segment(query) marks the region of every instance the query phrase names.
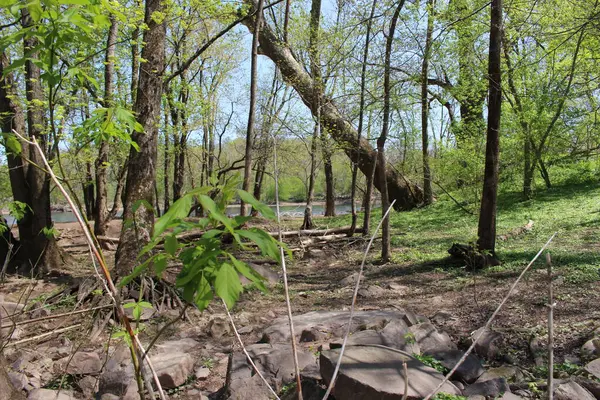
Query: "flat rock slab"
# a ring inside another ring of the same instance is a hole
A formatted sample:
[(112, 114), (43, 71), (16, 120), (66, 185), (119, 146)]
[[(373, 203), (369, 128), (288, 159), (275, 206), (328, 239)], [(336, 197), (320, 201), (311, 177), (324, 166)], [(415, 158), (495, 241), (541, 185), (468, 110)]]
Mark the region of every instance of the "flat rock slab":
[[(277, 391), (281, 390), (283, 386), (294, 381), (295, 377), (291, 345), (279, 343), (277, 344), (255, 344), (246, 347), (247, 351), (261, 373), (273, 388)], [(231, 359), (228, 367), (229, 399), (242, 400), (267, 400), (273, 397), (269, 390), (249, 364), (245, 355), (240, 351), (236, 351)], [(314, 354), (299, 350), (298, 355), (300, 371), (315, 367), (317, 360)]]
[(465, 388), (463, 392), (464, 395), (469, 397), (470, 396), (480, 395), (480, 396), (496, 398), (501, 396), (502, 394), (510, 392), (510, 388), (508, 384), (504, 378), (497, 378), (489, 380), (475, 383)]
[(555, 400), (595, 400), (595, 397), (588, 391), (575, 382), (569, 381), (558, 386), (555, 390)]
[[(466, 360), (460, 365), (452, 376), (452, 380), (459, 380), (469, 384), (475, 382), (484, 372), (482, 364), (478, 357), (470, 353)], [(445, 350), (443, 351), (429, 353), (431, 356), (440, 361), (443, 366), (449, 370), (455, 367), (458, 362), (465, 353), (464, 351), (458, 350)]]
[(66, 390), (58, 391), (47, 389), (33, 389), (29, 394), (27, 398), (29, 400), (75, 400), (75, 398), (70, 391), (64, 391)]
[[(302, 315), (294, 316), (294, 325), (296, 332), (314, 329), (332, 337), (344, 337), (350, 314), (350, 311), (314, 311)], [(395, 319), (402, 320), (407, 314), (406, 312), (386, 310), (371, 310), (369, 311), (358, 311), (354, 313), (352, 324), (350, 331), (352, 333), (360, 330), (373, 329), (382, 329), (389, 322)], [(290, 333), (287, 317), (281, 317), (274, 320), (271, 326), (264, 330), (261, 342), (266, 343), (288, 343), (290, 339)]]
[[(413, 400), (422, 399), (437, 387), (443, 378), (442, 374), (432, 368), (428, 367), (406, 352), (382, 346), (350, 346), (346, 347), (342, 363), (333, 393), (337, 400), (370, 400), (375, 399), (402, 400), (405, 389), (405, 378), (403, 370), (403, 362), (406, 362), (408, 371), (408, 399)], [(328, 384), (331, 379), (340, 353), (339, 349), (322, 351), (320, 359), (321, 375)], [(461, 394), (460, 390), (451, 383), (445, 383), (440, 392), (457, 395)]]
[(184, 384), (190, 375), (192, 375), (194, 366), (194, 360), (190, 354), (186, 353), (172, 352), (174, 353), (160, 353), (151, 359), (159, 380), (163, 388), (170, 389)]
[(585, 366), (586, 371), (593, 375), (598, 379), (600, 379), (600, 358), (597, 359), (589, 363)]
[(81, 375), (96, 374), (101, 371), (103, 366), (103, 362), (100, 358), (98, 354), (94, 352), (76, 352), (72, 358), (66, 357), (62, 359), (67, 366), (66, 371), (68, 374)]

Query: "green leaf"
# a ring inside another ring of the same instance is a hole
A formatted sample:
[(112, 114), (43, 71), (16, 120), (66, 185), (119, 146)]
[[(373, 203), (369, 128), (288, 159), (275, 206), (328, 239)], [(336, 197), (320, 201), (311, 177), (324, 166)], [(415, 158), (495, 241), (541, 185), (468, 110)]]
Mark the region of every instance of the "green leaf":
[(142, 308), (152, 309), (153, 307), (151, 303), (143, 301), (139, 302), (138, 305)]
[(241, 189), (238, 189), (238, 194), (241, 200), (248, 204), (252, 205), (252, 207), (259, 211), (262, 216), (268, 219), (272, 220), (276, 218), (275, 212), (268, 206), (264, 204), (257, 200), (254, 196), (247, 192)]
[(268, 290), (264, 284), (265, 278), (252, 268), (248, 264), (241, 261), (234, 257), (233, 255), (229, 254), (230, 259), (232, 262), (236, 270), (256, 285), (262, 292), (266, 292)]
[(238, 230), (237, 233), (240, 236), (250, 240), (256, 244), (259, 248), (264, 256), (270, 257), (280, 262), (280, 255), (278, 246), (277, 241), (267, 233), (259, 229), (253, 228), (248, 230)]
[(223, 233), (223, 231), (218, 229), (212, 229), (207, 231), (202, 235), (203, 240), (204, 239), (211, 239), (216, 237)]
[(91, 4), (89, 0), (59, 0), (59, 3), (63, 5), (89, 5)]
[(138, 276), (142, 274), (147, 268), (149, 264), (149, 263), (154, 259), (150, 258), (143, 263), (135, 267), (131, 274), (127, 276), (126, 276), (120, 281), (118, 285), (119, 287), (123, 287), (129, 283)]
[(10, 133), (3, 133), (4, 143), (4, 145), (12, 154), (17, 155), (21, 154), (22, 150), (21, 142), (17, 139), (15, 135)]
[(123, 304), (123, 308), (126, 309), (132, 308), (137, 306), (137, 303), (133, 302), (131, 302)]
[(161, 277), (163, 272), (166, 270), (167, 266), (167, 259), (166, 257), (161, 255), (157, 255), (154, 259), (154, 270), (155, 274), (159, 277)]
[(154, 236), (157, 237), (163, 233), (167, 229), (177, 223), (188, 215), (191, 208), (193, 199), (190, 194), (186, 194), (175, 202), (164, 215), (157, 220), (154, 227)]
[(218, 270), (214, 284), (216, 294), (223, 299), (229, 310), (233, 307), (243, 289), (238, 275), (234, 267), (227, 263), (223, 263)]
[(210, 303), (213, 298), (213, 292), (211, 287), (209, 283), (205, 277), (203, 273), (198, 284), (194, 298), (194, 302), (200, 311), (203, 311)]
[(174, 256), (178, 248), (178, 244), (177, 239), (175, 235), (170, 235), (165, 238), (165, 242), (164, 244), (165, 250), (169, 255)]
[(205, 195), (198, 196), (198, 200), (204, 209), (209, 213), (209, 217), (214, 219), (222, 223), (226, 227), (229, 232), (233, 233), (233, 227), (229, 218), (219, 210), (215, 202), (209, 197)]

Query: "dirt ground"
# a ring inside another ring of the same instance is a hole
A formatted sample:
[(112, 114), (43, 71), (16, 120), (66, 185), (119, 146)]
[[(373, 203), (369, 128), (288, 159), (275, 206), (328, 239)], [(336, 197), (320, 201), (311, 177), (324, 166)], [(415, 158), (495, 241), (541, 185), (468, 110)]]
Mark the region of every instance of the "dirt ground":
[[(454, 341), (466, 347), (471, 332), (484, 325), (517, 277), (516, 272), (500, 272), (493, 274), (465, 274), (448, 259), (422, 264), (388, 264), (380, 265), (370, 262), (378, 250), (376, 243), (365, 266), (365, 277), (360, 286), (376, 285), (384, 289), (378, 296), (358, 297), (358, 309), (408, 309), (431, 318), (439, 311), (449, 311), (453, 318), (438, 326), (450, 334)], [(290, 290), (293, 314), (298, 314), (315, 310), (349, 310), (354, 285), (342, 285), (340, 281), (358, 271), (367, 241), (361, 237), (355, 237), (304, 250), (296, 244), (289, 245), (297, 250), (288, 266)], [(496, 317), (493, 327), (505, 334), (504, 352), (508, 361), (527, 368), (534, 364), (529, 351), (529, 343), (532, 336), (538, 336), (544, 345), (547, 322), (547, 308), (546, 304), (547, 280), (545, 269), (536, 269), (529, 273), (516, 289), (512, 297)], [(585, 286), (570, 284), (559, 279), (555, 282), (555, 351), (557, 363), (577, 356), (581, 346), (593, 330), (600, 325), (600, 281)], [(7, 301), (23, 301), (24, 297), (38, 300), (61, 290), (72, 283), (94, 274), (88, 249), (77, 223), (56, 224), (61, 233), (59, 244), (72, 255), (72, 262), (42, 279), (10, 278), (1, 286), (0, 295)], [(218, 304), (212, 304), (204, 314), (190, 310), (188, 320), (176, 323), (165, 333), (168, 338), (194, 336), (203, 340), (206, 352), (202, 362), (212, 369), (208, 380), (193, 382), (171, 396), (175, 398), (194, 398), (191, 390), (213, 393), (223, 386), (226, 372), (227, 357), (234, 340), (230, 334), (218, 340), (207, 336), (207, 325), (214, 316), (223, 316), (224, 312)], [(235, 319), (254, 328), (241, 335), (245, 343), (254, 343), (260, 339), (261, 329), (272, 319), (287, 314), (282, 285), (277, 283), (266, 295), (254, 289), (243, 294), (234, 311)], [(93, 325), (79, 316), (28, 328), (27, 337), (49, 329), (84, 321), (80, 332), (76, 329), (70, 333), (71, 340), (80, 340), (83, 347), (93, 347), (99, 344), (86, 343), (87, 334), (84, 327)], [(178, 310), (168, 310), (144, 333), (149, 337), (165, 322), (178, 314)], [(121, 221), (112, 221), (107, 236), (118, 237)], [(99, 343), (110, 340), (106, 331), (96, 339)], [(106, 251), (105, 255), (110, 264), (114, 256), (114, 251)], [(63, 310), (73, 309), (77, 304), (68, 304)]]

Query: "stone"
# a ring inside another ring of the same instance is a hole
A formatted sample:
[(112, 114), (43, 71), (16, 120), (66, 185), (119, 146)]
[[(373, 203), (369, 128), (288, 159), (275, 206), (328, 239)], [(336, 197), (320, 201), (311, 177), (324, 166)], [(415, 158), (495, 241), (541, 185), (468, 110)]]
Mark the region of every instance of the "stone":
[(15, 314), (21, 313), (26, 305), (22, 304), (11, 302), (0, 302), (0, 318), (4, 320), (3, 323), (6, 324), (10, 321), (12, 316), (16, 316)]
[(432, 322), (438, 325), (443, 325), (450, 321), (453, 321), (457, 319), (451, 312), (445, 310), (442, 310), (438, 311), (430, 318), (431, 322)]
[(97, 377), (89, 376), (85, 376), (78, 381), (77, 384), (83, 394), (85, 398), (92, 398), (93, 394), (97, 392), (99, 384), (99, 380)]
[[(265, 344), (260, 343), (247, 346), (247, 351), (261, 373), (269, 383), (276, 391), (280, 391), (282, 387), (295, 381), (295, 376), (291, 345), (287, 343)], [(246, 356), (240, 351), (236, 351), (230, 359), (228, 367), (229, 399), (236, 400), (247, 400), (250, 392), (252, 400), (266, 400), (273, 397), (270, 392), (248, 362)], [(298, 350), (298, 360), (301, 372), (317, 363), (315, 354)]]
[(490, 329), (484, 330), (484, 328), (481, 328), (472, 333), (471, 337), (473, 341), (481, 334), (481, 336), (477, 342), (475, 349), (476, 353), (481, 357), (491, 360), (496, 359), (500, 354), (499, 346), (503, 336), (499, 333)]
[(188, 337), (183, 339), (166, 341), (161, 343), (154, 346), (156, 353), (174, 353), (172, 352), (181, 353), (185, 353), (190, 352), (201, 347), (201, 344), (197, 341)]
[(379, 298), (386, 295), (386, 290), (379, 286), (375, 285), (367, 285), (369, 286), (359, 288), (358, 292), (358, 296), (369, 299)]
[[(297, 332), (301, 332), (304, 330), (316, 329), (329, 337), (343, 337), (345, 334), (350, 312), (348, 311), (315, 311), (295, 316), (294, 317), (294, 327)], [(371, 310), (367, 311), (355, 311), (350, 332), (353, 333), (360, 330), (382, 328), (388, 323), (394, 319), (398, 319), (402, 320), (406, 314), (398, 311), (384, 310)], [(287, 316), (277, 318), (263, 332), (261, 342), (266, 343), (289, 343), (290, 334)]]
[(342, 287), (350, 286), (351, 285), (355, 285), (357, 279), (359, 274), (357, 273), (359, 272), (356, 272), (352, 274), (343, 279), (339, 282)]
[[(391, 321), (382, 329), (378, 331), (372, 329), (356, 332), (348, 336), (347, 345), (380, 345), (405, 351), (411, 354), (420, 354), (420, 348), (409, 331), (407, 324), (402, 320), (396, 319)], [(340, 348), (343, 342), (342, 338), (330, 342), (330, 349)]]
[(505, 392), (502, 396), (497, 399), (500, 400), (522, 400), (522, 397), (518, 395), (514, 394), (510, 392)]
[(210, 369), (205, 367), (201, 367), (196, 369), (195, 374), (196, 379), (200, 380), (204, 380), (207, 379), (210, 374)]
[(430, 323), (419, 323), (421, 324), (414, 325), (409, 328), (410, 333), (412, 333), (416, 342), (419, 346), (422, 352), (427, 354), (430, 353), (448, 350), (452, 350), (456, 349), (456, 345), (451, 340), (448, 334), (437, 331), (435, 327)]
[(559, 385), (555, 390), (554, 397), (557, 400), (595, 400), (595, 397), (588, 391), (572, 380)]
[(576, 378), (576, 383), (577, 383), (584, 388), (590, 392), (596, 399), (600, 399), (600, 382), (596, 380), (587, 379), (581, 378)]
[[(452, 378), (470, 384), (476, 381), (484, 372), (482, 364), (479, 358), (472, 354), (470, 354), (458, 368), (452, 376)], [(442, 365), (450, 371), (454, 367), (465, 353), (464, 351), (458, 350), (445, 350), (429, 353), (426, 354), (433, 356), (435, 359), (439, 360)]]
[(593, 375), (598, 379), (600, 379), (600, 358), (597, 359), (589, 363), (585, 366), (586, 371)]
[[(346, 348), (336, 384), (332, 394), (338, 400), (367, 400), (376, 399), (399, 400), (403, 398), (405, 387), (405, 378), (402, 363), (406, 361), (409, 381), (407, 398), (411, 400), (422, 399), (442, 382), (443, 375), (434, 369), (426, 366), (411, 355), (403, 351), (381, 346), (350, 346)], [(321, 374), (326, 384), (330, 382), (336, 363), (340, 353), (340, 349), (322, 351), (320, 358)], [(441, 387), (441, 392), (460, 396), (461, 391), (452, 384), (448, 382)]]
[(231, 331), (231, 327), (230, 326), (229, 321), (224, 318), (218, 317), (214, 317), (209, 321), (208, 328), (210, 336), (214, 338), (218, 338), (230, 335)]
[(186, 382), (188, 378), (192, 373), (194, 365), (194, 359), (189, 353), (161, 353), (152, 357), (152, 362), (161, 384), (166, 390), (180, 386)]
[[(265, 278), (266, 282), (272, 285), (279, 283), (282, 279), (282, 275), (272, 269), (267, 265), (262, 264), (248, 263), (251, 268)], [(244, 285), (246, 285), (253, 283), (243, 275), (239, 274), (241, 283)]]
[(12, 371), (8, 370), (8, 376), (13, 386), (18, 390), (22, 390), (26, 387), (29, 382), (26, 375), (22, 373)]
[(386, 285), (386, 288), (391, 290), (395, 292), (401, 293), (405, 293), (409, 291), (409, 290), (408, 286), (402, 285), (398, 283), (394, 282), (391, 282)]
[(592, 338), (585, 343), (581, 348), (581, 354), (583, 358), (588, 359), (592, 359), (600, 356), (600, 338)]
[(523, 373), (517, 367), (513, 366), (500, 366), (502, 367), (491, 368), (487, 370), (478, 378), (478, 382), (481, 382), (498, 378), (503, 378), (510, 382), (517, 382), (521, 381), (523, 377)]
[(507, 392), (510, 392), (510, 388), (508, 384), (504, 378), (496, 378), (489, 380), (475, 383), (466, 387), (463, 392), (463, 395), (468, 397), (470, 396), (477, 395), (494, 398), (498, 397)]
[(79, 375), (98, 374), (102, 369), (103, 363), (98, 354), (93, 352), (76, 352), (70, 360), (68, 356), (60, 360), (60, 362), (64, 362), (67, 366), (66, 371), (68, 374)]
[(75, 400), (75, 398), (70, 391), (63, 390), (59, 391), (47, 389), (33, 389), (29, 394), (27, 398), (29, 400)]
[(113, 394), (107, 393), (100, 397), (100, 400), (118, 400), (122, 399), (120, 397)]
[(319, 329), (315, 328), (311, 328), (309, 329), (305, 329), (301, 332), (299, 340), (301, 342), (311, 342), (320, 341), (326, 338), (326, 333), (320, 331)]

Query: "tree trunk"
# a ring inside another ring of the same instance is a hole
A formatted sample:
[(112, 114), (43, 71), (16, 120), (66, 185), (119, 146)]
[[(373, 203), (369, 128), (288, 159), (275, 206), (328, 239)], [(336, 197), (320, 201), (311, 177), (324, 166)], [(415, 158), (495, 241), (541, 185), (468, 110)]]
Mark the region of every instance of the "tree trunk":
[[(360, 88), (359, 113), (359, 118), (357, 132), (357, 142), (359, 145), (362, 137), (364, 118), (366, 82), (366, 69), (368, 61), (369, 51), (371, 36), (372, 21), (374, 16), (377, 0), (373, 0), (368, 20), (367, 21), (367, 28), (361, 69)], [(352, 220), (351, 225), (352, 229), (349, 235), (352, 236), (356, 227), (357, 222), (356, 199), (356, 188), (357, 182), (358, 164), (360, 160), (360, 147), (355, 149), (355, 156), (357, 160), (352, 162), (351, 201), (351, 208)], [(363, 223), (363, 229), (366, 229), (368, 235), (368, 228)], [(370, 219), (365, 216), (365, 221), (370, 221)]]
[[(384, 171), (386, 167), (385, 150), (385, 144), (388, 136), (390, 115), (391, 79), (391, 57), (393, 41), (397, 22), (405, 1), (401, 0), (395, 10), (391, 20), (386, 42), (384, 73), (384, 82), (383, 86), (384, 94), (383, 119), (381, 135), (377, 140), (377, 152), (378, 156), (377, 163), (378, 168)], [(391, 257), (390, 227), (389, 221), (390, 216), (389, 214), (384, 219), (382, 225), (382, 244), (381, 261), (385, 263), (390, 261)], [(382, 217), (389, 207), (390, 202), (385, 181), (385, 174), (379, 174), (382, 209)]]
[(530, 137), (528, 132), (524, 132), (524, 153), (523, 157), (524, 161), (523, 189), (523, 198), (527, 200), (531, 199), (533, 195), (533, 187), (534, 169), (532, 169), (532, 153)]
[(324, 217), (331, 217), (335, 216), (335, 195), (334, 178), (333, 167), (331, 159), (331, 155), (330, 144), (326, 143), (328, 139), (324, 139), (322, 152), (323, 152), (323, 163), (325, 178), (326, 187), (325, 200), (325, 208)]
[(169, 175), (169, 167), (171, 162), (170, 155), (171, 155), (170, 150), (169, 132), (168, 125), (168, 112), (165, 108), (164, 117), (164, 163), (163, 168), (164, 204), (164, 212), (166, 213), (170, 206), (170, 199), (169, 188), (170, 184)]
[(95, 192), (94, 179), (92, 175), (92, 167), (91, 162), (87, 161), (86, 164), (86, 174), (85, 181), (83, 184), (83, 193), (86, 215), (89, 220), (94, 220), (95, 210)]
[(550, 178), (549, 173), (544, 162), (542, 158), (540, 157), (539, 159), (539, 163), (540, 173), (542, 177), (543, 178), (547, 189), (551, 189), (552, 185)]
[[(96, 179), (96, 198), (94, 232), (95, 236), (105, 236), (107, 231), (109, 221), (107, 219), (109, 213), (108, 206), (108, 198), (107, 191), (108, 185), (107, 181), (109, 145), (108, 140), (102, 140), (100, 144), (98, 156), (95, 163)], [(106, 109), (112, 107), (113, 103), (112, 99), (114, 87), (115, 51), (118, 33), (118, 24), (117, 19), (113, 13), (110, 17), (111, 23), (108, 35), (105, 57), (105, 69), (104, 73), (105, 79), (105, 87), (103, 105)]]
[(115, 258), (117, 276), (122, 277), (130, 273), (137, 262), (137, 257), (140, 251), (149, 241), (153, 233), (154, 221), (154, 212), (142, 203), (154, 204), (154, 189), (156, 172), (158, 127), (160, 119), (161, 101), (163, 86), (162, 78), (165, 62), (165, 40), (166, 32), (164, 20), (159, 25), (153, 17), (154, 13), (159, 14), (163, 12), (163, 5), (162, 0), (147, 0), (145, 10), (145, 22), (148, 28), (144, 33), (143, 41), (145, 45), (142, 51), (141, 58), (145, 60), (145, 68), (141, 68), (134, 112), (143, 128), (143, 132), (133, 132), (132, 139), (139, 145), (139, 150), (130, 149), (128, 170), (124, 198), (124, 221), (119, 244)]
[[(368, 173), (365, 174), (366, 178), (365, 186), (366, 187), (363, 204), (364, 213), (363, 226), (363, 236), (368, 236), (370, 232), (371, 213), (372, 207), (372, 200), (377, 160), (376, 159), (371, 161), (372, 164), (368, 168)], [(369, 121), (367, 135), (367, 139), (369, 139), (371, 135), (371, 131), (372, 111), (369, 114)]]
[(123, 203), (122, 197), (126, 179), (129, 161), (128, 157), (119, 170), (117, 180), (117, 185), (115, 190), (115, 194), (113, 200), (113, 204), (108, 216), (107, 221), (109, 222), (115, 218), (119, 210), (119, 208)]
[[(257, 90), (258, 82), (258, 69), (257, 71), (259, 38), (263, 17), (263, 0), (258, 0), (257, 7), (257, 11), (253, 35), (251, 55), (251, 74), (250, 97), (249, 113), (248, 117), (244, 163), (244, 172), (242, 188), (245, 191), (249, 191), (250, 187), (251, 170), (252, 162), (252, 151), (254, 136), (254, 129), (256, 109)], [(240, 203), (240, 216), (246, 216), (246, 203), (242, 200)]]
[(310, 163), (310, 170), (308, 190), (306, 207), (304, 213), (304, 218), (303, 223), (300, 229), (305, 230), (314, 228), (314, 224), (312, 218), (312, 209), (314, 194), (316, 162), (315, 157), (316, 159), (317, 144), (320, 128), (320, 124), (317, 117), (315, 124), (313, 136), (311, 140)]
[(423, 172), (424, 186), (423, 184), (424, 194), (424, 204), (429, 205), (433, 203), (433, 195), (431, 183), (431, 174), (429, 162), (429, 147), (428, 124), (429, 112), (428, 89), (428, 76), (429, 60), (431, 51), (434, 16), (435, 0), (427, 0), (427, 6), (428, 18), (426, 35), (426, 39), (422, 64), (421, 95), (421, 116), (422, 138), (422, 152)]
[(484, 181), (478, 230), (478, 250), (489, 252), (495, 257), (496, 222), (498, 178), (499, 172), (499, 136), (501, 117), (502, 92), (501, 87), (501, 64), (502, 0), (492, 0), (491, 5), (490, 32), (489, 61), (488, 71), (489, 81), (489, 94), (488, 119)]
[[(298, 93), (305, 104), (316, 117), (318, 105), (316, 99), (321, 98), (321, 108), (320, 118), (323, 128), (328, 129), (333, 139), (346, 153), (351, 160), (358, 163), (359, 168), (364, 174), (368, 174), (377, 156), (376, 152), (365, 139), (358, 140), (356, 131), (345, 117), (339, 111), (332, 100), (323, 94), (323, 90), (310, 76), (303, 67), (294, 57), (290, 48), (280, 41), (269, 26), (264, 24), (261, 30), (259, 38), (261, 52), (272, 60), (280, 71), (285, 80), (291, 84)], [(420, 205), (423, 200), (423, 190), (415, 184), (410, 182), (398, 172), (391, 168), (385, 169), (377, 167), (375, 173), (377, 177), (374, 184), (381, 191), (383, 181), (387, 184), (389, 199), (396, 199), (395, 210), (410, 210)], [(252, 30), (255, 18), (249, 18), (243, 22)]]

